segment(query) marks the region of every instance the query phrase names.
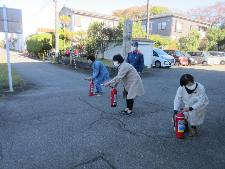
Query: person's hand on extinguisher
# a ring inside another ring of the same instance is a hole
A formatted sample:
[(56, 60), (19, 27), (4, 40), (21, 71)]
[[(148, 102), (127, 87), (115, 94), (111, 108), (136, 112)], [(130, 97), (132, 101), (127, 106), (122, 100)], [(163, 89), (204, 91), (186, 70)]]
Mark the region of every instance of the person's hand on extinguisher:
[(112, 83), (115, 83), (115, 87), (120, 81), (121, 80), (117, 80), (115, 81), (109, 81), (104, 83), (103, 85), (106, 87), (110, 86)]
[(194, 109), (191, 107), (184, 107), (182, 110), (182, 112), (190, 112)]
[(88, 77), (84, 79), (90, 81), (93, 80), (92, 77)]

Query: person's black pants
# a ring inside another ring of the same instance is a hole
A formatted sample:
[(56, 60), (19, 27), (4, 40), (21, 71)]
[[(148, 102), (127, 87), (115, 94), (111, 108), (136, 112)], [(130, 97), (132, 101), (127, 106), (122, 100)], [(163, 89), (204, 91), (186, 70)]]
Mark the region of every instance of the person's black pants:
[(134, 99), (127, 99), (128, 92), (124, 89), (125, 95), (126, 97), (126, 101), (127, 107), (129, 110), (133, 110)]

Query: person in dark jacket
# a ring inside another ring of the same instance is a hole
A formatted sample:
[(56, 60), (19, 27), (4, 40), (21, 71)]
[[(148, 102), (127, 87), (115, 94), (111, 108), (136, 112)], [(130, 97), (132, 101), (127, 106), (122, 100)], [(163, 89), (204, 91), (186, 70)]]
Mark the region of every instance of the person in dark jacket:
[(128, 53), (127, 62), (131, 64), (136, 69), (138, 73), (142, 73), (144, 66), (144, 59), (143, 55), (138, 49), (138, 42), (134, 42), (132, 45), (132, 51)]

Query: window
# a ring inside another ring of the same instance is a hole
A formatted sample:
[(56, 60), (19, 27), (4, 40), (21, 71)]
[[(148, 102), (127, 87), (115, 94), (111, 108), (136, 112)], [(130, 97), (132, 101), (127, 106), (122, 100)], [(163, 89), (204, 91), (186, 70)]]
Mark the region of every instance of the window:
[(205, 31), (207, 31), (207, 27), (201, 26), (199, 26), (199, 31), (207, 32)]
[(150, 22), (149, 25), (149, 30), (152, 30), (153, 26), (153, 22)]
[(159, 57), (158, 56), (158, 55), (153, 49), (153, 56)]
[(166, 22), (162, 22), (158, 23), (158, 30), (165, 30), (166, 28)]
[(179, 22), (176, 22), (176, 29), (175, 27), (176, 30), (175, 31), (179, 33), (181, 33), (183, 28), (183, 24)]

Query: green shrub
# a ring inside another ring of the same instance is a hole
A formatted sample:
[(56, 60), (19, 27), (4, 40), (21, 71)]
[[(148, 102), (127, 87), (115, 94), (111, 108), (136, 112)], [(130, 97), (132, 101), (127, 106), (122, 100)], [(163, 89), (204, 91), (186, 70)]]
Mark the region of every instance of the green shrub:
[(31, 54), (39, 57), (44, 56), (46, 55), (48, 50), (52, 49), (53, 45), (53, 35), (50, 33), (44, 33), (42, 34), (36, 34), (29, 37), (26, 42), (27, 47), (27, 51)]

